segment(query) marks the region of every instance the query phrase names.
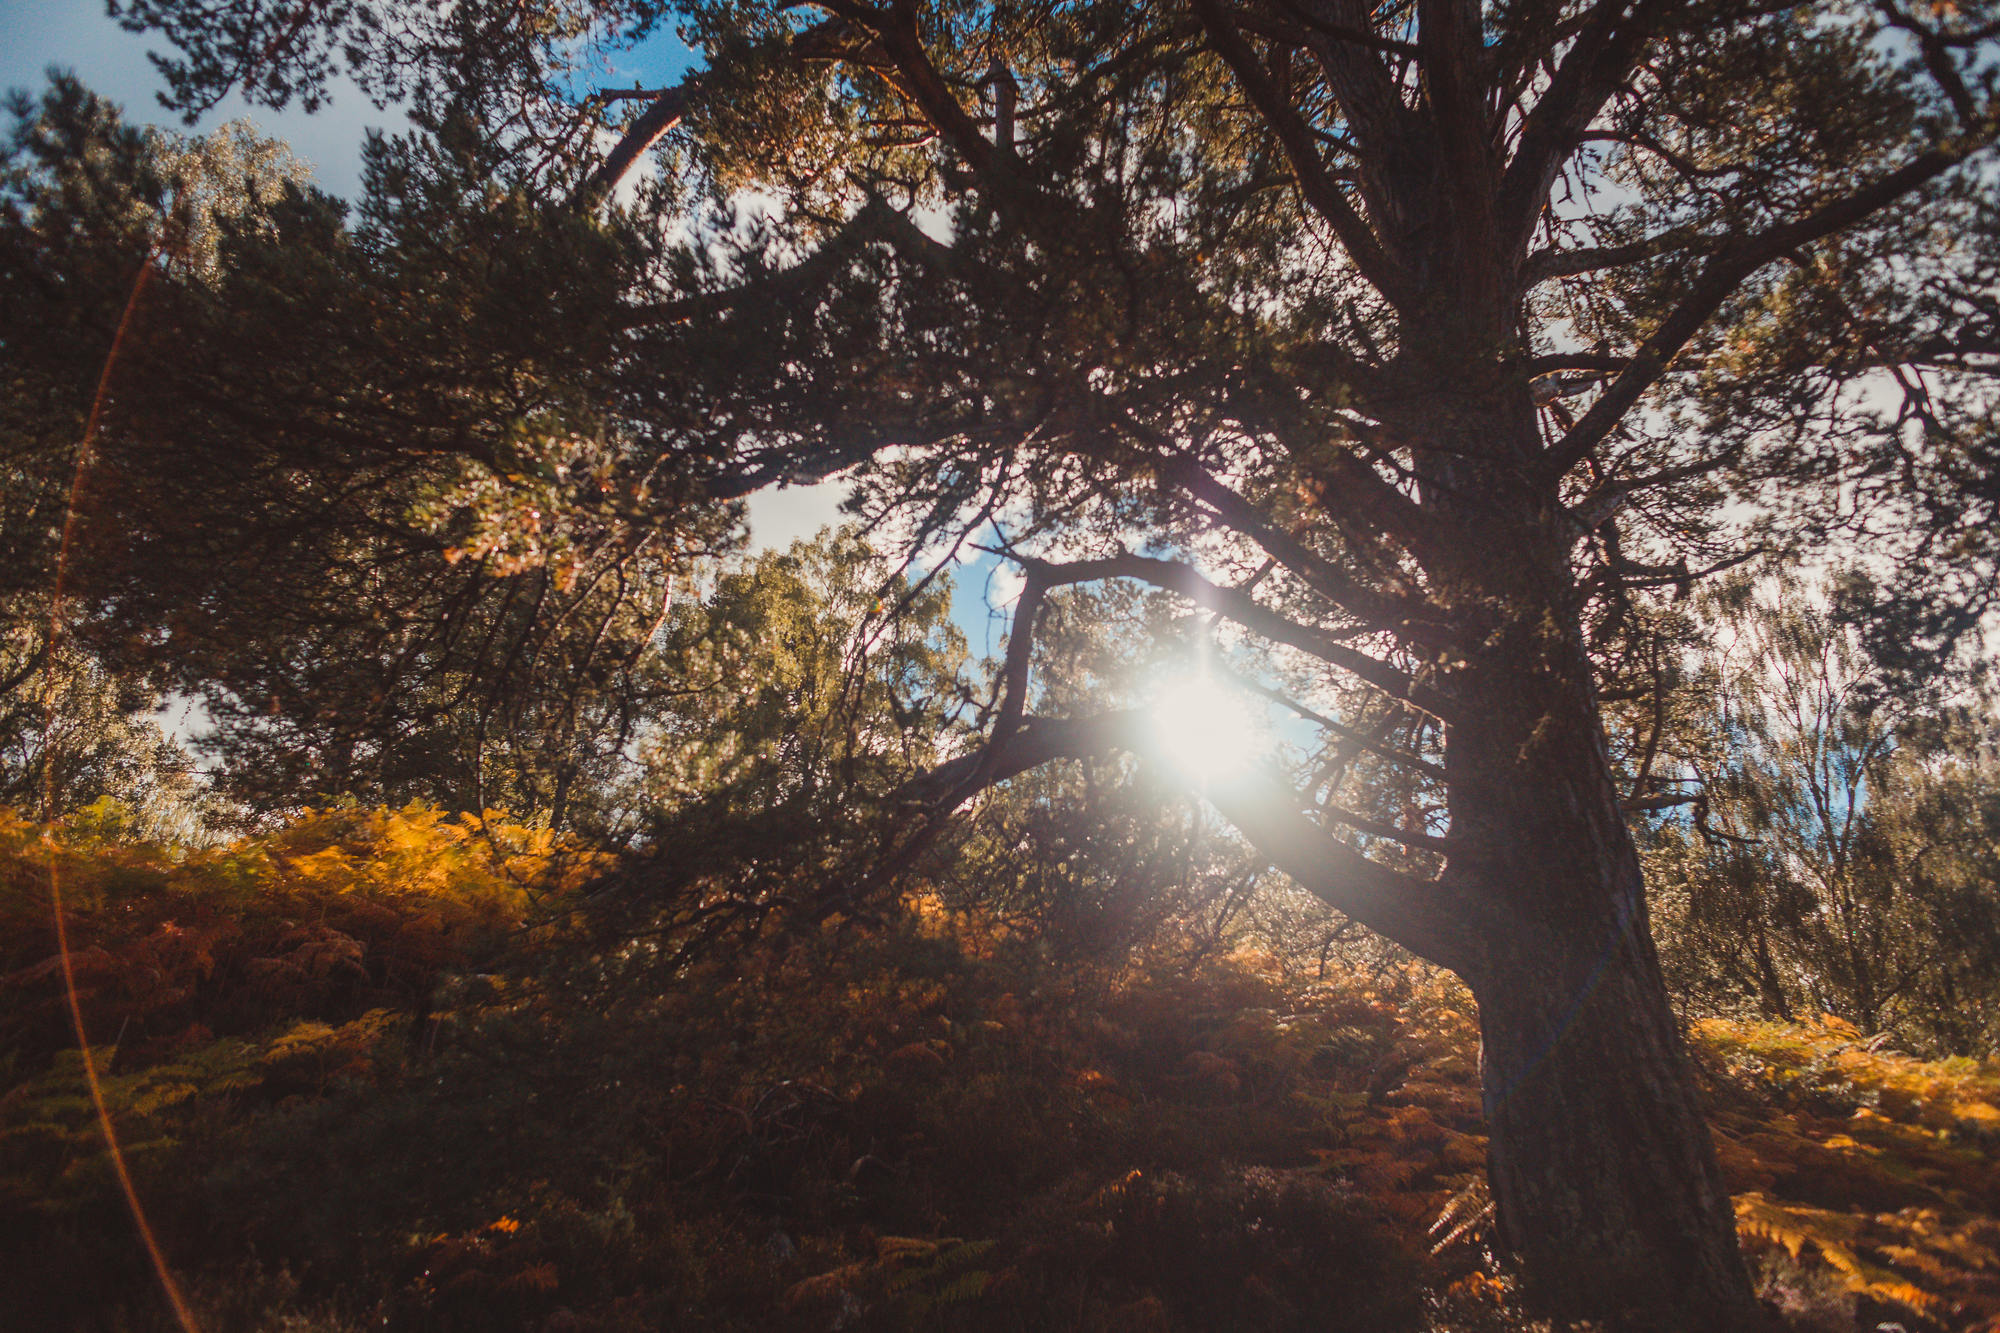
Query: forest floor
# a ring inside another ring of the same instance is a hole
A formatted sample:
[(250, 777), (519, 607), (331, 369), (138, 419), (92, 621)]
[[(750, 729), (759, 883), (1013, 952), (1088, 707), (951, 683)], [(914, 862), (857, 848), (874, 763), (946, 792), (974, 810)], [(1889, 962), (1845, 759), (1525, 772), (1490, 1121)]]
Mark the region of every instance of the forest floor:
[[(1300, 974), (1258, 949), (1192, 955), (1183, 940), (1107, 961), (1018, 929), (915, 901), (889, 923), (778, 930), (685, 960), (660, 939), (594, 929), (576, 894), (600, 867), (532, 829), (464, 824), (417, 808), (312, 814), (261, 838), (194, 852), (131, 844), (82, 820), (56, 833), (0, 818), (0, 1267), (18, 1328), (105, 1330), (172, 1326), (108, 1160), (74, 1043), (50, 913), (51, 870), (64, 897), (73, 967), (109, 1109), (147, 1212), (203, 1330), (526, 1329), (560, 1333), (654, 1329), (1494, 1330), (1524, 1328), (1514, 1278), (1490, 1255), (1474, 1014), (1462, 987), (1418, 966)], [(2000, 1065), (1916, 1061), (1831, 1020), (1786, 1025), (1708, 1019), (1690, 1030), (1744, 1242), (1768, 1304), (1796, 1329), (2000, 1329)]]

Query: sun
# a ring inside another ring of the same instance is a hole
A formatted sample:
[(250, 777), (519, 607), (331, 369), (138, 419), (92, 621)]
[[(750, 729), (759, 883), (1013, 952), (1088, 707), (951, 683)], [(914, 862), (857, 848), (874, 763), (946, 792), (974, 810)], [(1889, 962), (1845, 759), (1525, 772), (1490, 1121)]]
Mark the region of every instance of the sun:
[(1241, 695), (1205, 673), (1177, 677), (1160, 685), (1150, 708), (1155, 739), (1162, 755), (1187, 777), (1200, 781), (1225, 780), (1246, 774), (1260, 750), (1260, 723)]

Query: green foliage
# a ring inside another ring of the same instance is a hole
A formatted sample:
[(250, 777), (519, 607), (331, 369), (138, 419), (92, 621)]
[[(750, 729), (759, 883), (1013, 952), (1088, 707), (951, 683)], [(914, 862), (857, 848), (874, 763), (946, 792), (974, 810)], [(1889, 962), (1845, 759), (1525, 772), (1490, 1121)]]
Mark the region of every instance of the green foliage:
[[(214, 275), (221, 235), (231, 222), (272, 202), (302, 171), (288, 153), (238, 122), (199, 139), (133, 128), (69, 77), (57, 77), (38, 104), (21, 95), (8, 103), (14, 122), (0, 169), (0, 340), (6, 351), (0, 381), (0, 803), (40, 807), (45, 795), (58, 815), (108, 796), (126, 802), (156, 835), (192, 836), (201, 812), (189, 761), (147, 715), (158, 700), (153, 678), (116, 671), (77, 637), (77, 581), (66, 568), (71, 499), (89, 505), (96, 491), (79, 473), (85, 433), (116, 329), (142, 270), (165, 248), (167, 272), (193, 283)], [(59, 618), (54, 604), (58, 594), (68, 597)]]
[(199, 837), (214, 805), (194, 773), (191, 757), (167, 736), (152, 713), (153, 693), (140, 682), (110, 674), (96, 658), (68, 643), (48, 651), (46, 622), (34, 619), (39, 608), (29, 600), (22, 620), (0, 630), (0, 681), (12, 686), (0, 691), (0, 804), (64, 815), (103, 801), (118, 806), (131, 831), (141, 838), (192, 840)]
[(881, 799), (963, 740), (955, 725), (964, 711), (966, 648), (962, 634), (949, 620), (951, 584), (944, 576), (915, 588), (850, 525), (715, 571), (704, 597), (681, 601), (664, 628), (665, 672), (682, 687), (663, 709), (643, 751), (648, 801), (667, 813), (704, 801), (772, 813), (787, 804), (821, 817), (833, 800)]
[(70, 79), (33, 104), (22, 99), (0, 184), (0, 322), (11, 392), (0, 412), (0, 539), (17, 559), (0, 578), (0, 593), (46, 596), (92, 396), (135, 291), (64, 558), (76, 637), (120, 677), (204, 700), (221, 787), (263, 809), (354, 797), (393, 802), (422, 797), (472, 812), (493, 804), (603, 829), (616, 819), (594, 799), (626, 764), (646, 702), (666, 688), (646, 667), (678, 570), (734, 542), (734, 510), (700, 504), (636, 437), (615, 391), (596, 379), (618, 335), (596, 319), (609, 294), (648, 266), (652, 247), (503, 189), (472, 216), (463, 207), (497, 186), (461, 140), (379, 143), (369, 150), (375, 201), (351, 224), (341, 203), (307, 188), (283, 151), (232, 126), (200, 141), (141, 135)]
[[(0, 330), (6, 331), (5, 395), (0, 396), (0, 544), (8, 558), (0, 582), (12, 620), (30, 621), (51, 591), (80, 450), (117, 330), (144, 270), (164, 284), (202, 284), (216, 280), (225, 236), (259, 229), (266, 213), (306, 178), (304, 168), (285, 148), (236, 121), (198, 139), (126, 125), (118, 111), (68, 76), (58, 75), (38, 101), (17, 93), (7, 103), (13, 120), (0, 170)], [(88, 504), (96, 493), (86, 485), (79, 495)]]

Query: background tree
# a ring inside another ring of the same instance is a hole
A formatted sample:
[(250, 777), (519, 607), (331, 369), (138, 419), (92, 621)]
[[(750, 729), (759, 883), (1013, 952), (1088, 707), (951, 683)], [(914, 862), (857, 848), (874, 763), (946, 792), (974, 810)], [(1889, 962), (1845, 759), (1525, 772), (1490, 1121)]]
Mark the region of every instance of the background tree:
[(0, 801), (57, 817), (105, 797), (124, 803), (139, 837), (192, 836), (214, 804), (201, 800), (191, 758), (164, 734), (153, 713), (160, 699), (153, 675), (119, 673), (77, 638), (79, 615), (71, 584), (63, 588), (66, 522), (75, 493), (91, 413), (106, 397), (102, 372), (110, 342), (146, 270), (157, 261), (192, 283), (214, 279), (222, 227), (280, 196), (286, 182), (304, 178), (303, 165), (238, 122), (199, 139), (124, 127), (115, 111), (68, 78), (58, 76), (39, 104), (17, 96), (5, 168), (0, 171), (0, 329), (4, 329), (6, 392), (0, 399), (0, 702)]
[(0, 690), (0, 804), (57, 818), (107, 798), (127, 806), (133, 836), (161, 840), (197, 838), (204, 813), (211, 813), (188, 753), (166, 735), (153, 713), (154, 697), (142, 684), (109, 675), (95, 659), (68, 646), (45, 651), (46, 624), (11, 626), (0, 643), (0, 660), (11, 688)]
[[(1242, 936), (1262, 868), (1235, 838), (1211, 828), (1173, 771), (1111, 754), (1072, 771), (1045, 771), (981, 796), (963, 818), (917, 851), (906, 836), (920, 789), (942, 754), (966, 749), (997, 701), (967, 661), (963, 633), (950, 617), (952, 582), (948, 575), (909, 582), (851, 526), (722, 567), (702, 592), (677, 606), (651, 669), (675, 687), (648, 717), (632, 779), (603, 796), (643, 820), (642, 845), (657, 850), (614, 881), (614, 928), (664, 936), (691, 957), (725, 934), (738, 938), (781, 922), (795, 930), (838, 915), (876, 921), (894, 914), (887, 867), (899, 867), (943, 908), (1019, 932), (1062, 958), (1110, 959), (1144, 946), (1190, 961)], [(1078, 589), (1053, 635), (1070, 661), (1044, 692), (1072, 701), (1150, 668), (1134, 656), (1126, 615), (1166, 612), (1163, 598), (1107, 597)]]
[(204, 700), (220, 786), (266, 809), (339, 795), (393, 801), (428, 795), (465, 810), (500, 805), (566, 822), (578, 791), (616, 776), (651, 688), (640, 661), (668, 612), (676, 563), (731, 544), (732, 513), (686, 507), (651, 452), (630, 454), (581, 368), (601, 352), (556, 313), (565, 302), (588, 302), (581, 273), (593, 267), (628, 285), (644, 252), (572, 229), (549, 237), (462, 208), (464, 190), (485, 196), (483, 164), (434, 141), (372, 149), (373, 211), (352, 231), (338, 202), (298, 186), (296, 168), (237, 129), (192, 145), (139, 135), (74, 82), (58, 80), (40, 106), (22, 104), (6, 181), (4, 313), (10, 370), (25, 391), (10, 401), (10, 441), (18, 452), (6, 529), (24, 596), (46, 593), (84, 421), (129, 300), (133, 321), (112, 368), (93, 460), (82, 475), (67, 576), (81, 639), (116, 672)]
[[(641, 843), (657, 853), (633, 866), (622, 886), (628, 923), (636, 916), (692, 954), (717, 934), (754, 930), (786, 912), (817, 922), (836, 901), (851, 908), (905, 813), (893, 808), (892, 797), (964, 731), (972, 709), (963, 634), (949, 619), (949, 579), (910, 585), (851, 529), (831, 529), (788, 549), (729, 560), (675, 608), (649, 669), (665, 684), (638, 740), (632, 775), (605, 795), (639, 820)], [(900, 601), (903, 614), (884, 622), (884, 601)], [(805, 886), (832, 885), (818, 904)]]
[(1786, 1019), (1823, 1012), (1939, 1054), (1980, 1054), (1992, 1049), (1995, 1000), (1990, 981), (2000, 960), (2000, 904), (1993, 855), (1997, 801), (1993, 721), (1983, 702), (1948, 704), (1936, 695), (1883, 695), (1879, 667), (1863, 654), (1858, 631), (1834, 623), (1824, 590), (1783, 577), (1758, 589), (1744, 581), (1722, 591), (1717, 668), (1696, 684), (1709, 702), (1697, 748), (1675, 756), (1667, 766), (1697, 784), (1705, 797), (1702, 819), (1664, 823), (1648, 840), (1649, 876), (1662, 896), (1668, 977), (1692, 1005)]
[[(452, 355), (524, 337), (555, 369), (566, 425), (593, 410), (626, 467), (670, 469), (673, 501), (853, 467), (864, 513), (952, 543), (1004, 513), (1027, 575), (987, 746), (933, 775), (935, 811), (1056, 757), (1146, 744), (1137, 713), (1030, 717), (1028, 686), (1050, 589), (1127, 578), (1189, 598), (1315, 685), (1329, 759), (1358, 749), (1410, 772), (1403, 820), (1306, 799), (1262, 777), (1210, 782), (1207, 795), (1263, 855), (1350, 916), (1461, 974), (1479, 999), (1499, 1230), (1555, 1309), (1639, 1323), (1724, 1325), (1753, 1318), (1730, 1215), (1661, 982), (1624, 802), (1657, 797), (1612, 764), (1599, 703), (1655, 684), (1646, 599), (1738, 557), (1752, 527), (1776, 545), (1827, 530), (1837, 497), (1979, 455), (1984, 189), (1995, 120), (1992, 7), (1696, 2), (1093, 5), (493, 5), (275, 12), (250, 4), (141, 0), (125, 11), (181, 47), (167, 74), (189, 106), (240, 82), (267, 100), (315, 99), (342, 65), (379, 93), (414, 89), (429, 144), (379, 156), (366, 273), (462, 300), (401, 300), (420, 381), (508, 402)], [(641, 105), (602, 164), (590, 149), (620, 100), (581, 88), (593, 60), (674, 21), (707, 67)], [(322, 441), (406, 377), (365, 339), (299, 354), (266, 382), (309, 404), (324, 365), (361, 368), (349, 407), (301, 414)], [(1943, 421), (1888, 419), (1863, 390), (1877, 373), (1974, 387), (1910, 396)], [(658, 183), (599, 223), (586, 216), (643, 150), (671, 132)], [(390, 457), (464, 456), (451, 413), (426, 413)], [(237, 399), (214, 393), (186, 448), (243, 436)], [(475, 283), (453, 259), (496, 247), (530, 260)], [(527, 335), (480, 312), (546, 306)], [(498, 496), (535, 495), (525, 482), (490, 456)], [(314, 252), (347, 252), (322, 207)], [(764, 205), (753, 221), (727, 205), (746, 186)]]

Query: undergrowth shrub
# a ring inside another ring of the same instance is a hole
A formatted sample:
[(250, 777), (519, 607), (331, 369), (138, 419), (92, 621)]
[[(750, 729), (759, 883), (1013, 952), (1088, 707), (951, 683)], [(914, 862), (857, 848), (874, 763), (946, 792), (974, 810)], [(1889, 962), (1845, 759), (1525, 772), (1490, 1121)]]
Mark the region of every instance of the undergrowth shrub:
[[(535, 831), (411, 810), (314, 813), (263, 839), (183, 853), (5, 824), (5, 1092), (0, 1094), (0, 1237), (29, 1328), (147, 1329), (167, 1326), (99, 1144), (74, 1053), (49, 1018), (45, 859), (53, 851), (73, 909), (73, 945), (102, 959), (85, 977), (91, 1029), (127, 1031), (96, 1054), (143, 1196), (209, 1329), (832, 1330), (1510, 1329), (1527, 1327), (1510, 1273), (1491, 1258), (1474, 1011), (1461, 986), (1413, 964), (1302, 969), (1253, 947), (1219, 954), (1160, 947), (1117, 961), (1049, 950), (1029, 932), (919, 898), (872, 922), (786, 923), (688, 957), (668, 938), (591, 930), (590, 861)], [(1707, 1023), (1694, 1034), (1743, 1228), (1772, 1300), (1804, 1328), (1996, 1328), (1995, 1068), (1969, 1061), (1916, 1062), (1826, 1022), (1801, 1026)]]
[(186, 1239), (214, 1229), (197, 1182), (225, 1164), (236, 1144), (265, 1118), (353, 1087), (393, 1084), (439, 1014), (425, 1016), (440, 976), (493, 953), (543, 897), (571, 892), (593, 860), (542, 831), (501, 820), (469, 821), (416, 805), (401, 809), (306, 812), (275, 832), (222, 846), (193, 849), (118, 840), (114, 812), (96, 808), (47, 828), (0, 809), (0, 1142), (0, 1247), (14, 1271), (7, 1300), (26, 1327), (119, 1326), (125, 1308), (152, 1309), (151, 1277), (104, 1147), (75, 1040), (54, 929), (52, 876), (64, 907), (76, 993), (106, 1102), (142, 1196), (180, 1255), (202, 1262)]
[(1711, 1074), (1712, 1121), (1719, 1157), (1736, 1197), (1739, 1231), (1767, 1261), (1768, 1284), (1779, 1304), (1826, 1306), (1811, 1288), (1830, 1285), (1848, 1296), (1847, 1308), (1862, 1327), (1871, 1309), (1906, 1323), (1919, 1318), (1945, 1329), (2000, 1329), (2000, 1062), (1955, 1058), (1926, 1062), (1892, 1051), (1838, 1018), (1823, 1017), (1806, 1024), (1705, 1020), (1695, 1029), (1696, 1046)]

